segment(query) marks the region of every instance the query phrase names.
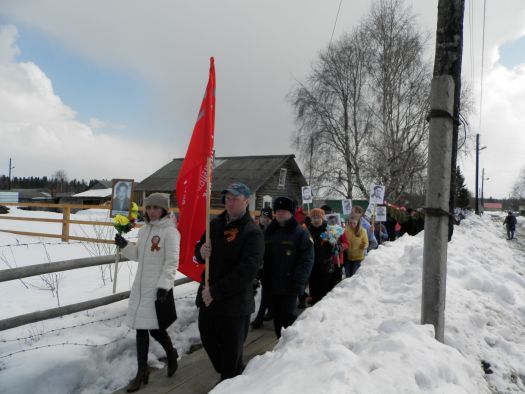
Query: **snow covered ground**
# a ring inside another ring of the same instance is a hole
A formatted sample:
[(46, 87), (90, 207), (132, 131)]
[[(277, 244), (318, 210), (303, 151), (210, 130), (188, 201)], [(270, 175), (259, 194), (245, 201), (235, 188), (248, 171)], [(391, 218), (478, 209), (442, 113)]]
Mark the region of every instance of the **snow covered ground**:
[[(288, 328), (274, 350), (251, 360), (242, 376), (224, 382), (215, 388), (214, 393), (451, 393), (525, 392), (525, 220), (518, 218), (518, 241), (506, 241), (501, 215), (478, 217), (471, 215), (456, 228), (454, 239), (449, 245), (445, 344), (434, 341), (432, 326), (420, 326), (421, 277), (423, 234), (413, 237), (406, 236), (371, 253), (356, 276), (343, 282), (321, 302), (306, 310), (292, 327)], [(125, 385), (135, 372), (134, 334), (123, 323), (127, 300), (90, 311), (0, 332), (0, 393), (107, 393)], [(56, 241), (0, 233), (0, 268), (7, 268), (6, 263), (19, 266), (92, 255), (82, 243), (66, 245)], [(42, 281), (36, 278), (0, 283), (0, 319), (56, 306), (57, 301), (50, 291), (38, 290)], [(112, 285), (97, 267), (64, 272), (60, 287), (60, 302), (64, 305), (110, 294)], [(169, 330), (176, 346), (183, 351), (199, 341), (196, 319), (198, 314), (192, 302), (197, 285), (189, 284), (175, 288), (179, 319)], [(134, 273), (135, 263), (121, 263), (118, 290), (128, 290)], [(163, 351), (156, 342), (151, 341), (150, 364), (159, 366)], [(19, 230), (52, 232), (49, 224), (42, 224), (42, 228), (25, 227)], [(482, 360), (491, 364), (492, 374), (485, 374), (481, 365)], [(23, 227), (29, 222), (10, 222)], [(0, 228), (8, 228), (2, 220)], [(40, 241), (55, 245), (43, 245)]]
[[(251, 360), (242, 376), (224, 382), (214, 390), (214, 394), (231, 393), (452, 393), (525, 392), (525, 245), (504, 240), (503, 216), (477, 218), (473, 215), (456, 227), (454, 239), (449, 245), (445, 345), (433, 340), (433, 326), (420, 326), (420, 312), (423, 242), (423, 234), (413, 237), (406, 236), (371, 253), (356, 276), (344, 281), (316, 306), (305, 311), (291, 328), (286, 330), (274, 350)], [(481, 365), (482, 360), (490, 363), (493, 374), (485, 375)], [(519, 236), (525, 233), (525, 222), (519, 217)]]

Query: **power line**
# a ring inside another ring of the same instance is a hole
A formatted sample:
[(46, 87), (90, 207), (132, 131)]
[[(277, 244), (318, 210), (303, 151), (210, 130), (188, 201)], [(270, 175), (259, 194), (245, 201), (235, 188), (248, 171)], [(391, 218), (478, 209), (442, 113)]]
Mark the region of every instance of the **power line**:
[(331, 44), (335, 30), (338, 19), (338, 18), (340, 11), (342, 3), (342, 0), (340, 0), (340, 1), (336, 17), (333, 28), (332, 33), (330, 39), (329, 46), (330, 48)]
[(486, 0), (484, 0), (483, 3), (483, 16), (482, 37), (482, 41), (481, 64), (481, 73), (480, 96), (480, 103), (479, 126), (479, 131), (481, 131), (482, 123), (482, 112), (483, 94), (483, 90), (484, 68), (484, 64), (485, 42), (485, 31), (486, 9)]
[(471, 80), (474, 85), (474, 79), (475, 71), (474, 62), (475, 60), (474, 51), (474, 2), (473, 0), (469, 0), (468, 4), (469, 6), (469, 19), (470, 17), (469, 26), (469, 34), (470, 40), (469, 38), (470, 50), (470, 56)]

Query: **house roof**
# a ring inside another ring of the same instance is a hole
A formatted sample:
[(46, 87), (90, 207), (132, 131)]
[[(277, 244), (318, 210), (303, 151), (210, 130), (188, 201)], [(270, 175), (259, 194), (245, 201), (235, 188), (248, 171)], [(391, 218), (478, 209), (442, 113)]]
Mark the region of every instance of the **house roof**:
[(73, 197), (102, 197), (100, 198), (110, 197), (112, 193), (112, 188), (108, 188), (106, 189), (92, 189), (73, 195)]
[(503, 207), (502, 208), (502, 203), (495, 203), (485, 202), (484, 204), (484, 208), (489, 209), (500, 209), (500, 211)]
[(53, 198), (50, 190), (45, 188), (41, 189), (26, 189), (20, 188), (22, 189), (11, 189), (12, 192), (18, 192), (19, 194), (19, 199), (45, 200), (50, 200)]
[(107, 180), (103, 179), (105, 180), (96, 180), (96, 181), (88, 190), (113, 188), (112, 187), (112, 182), (111, 180)]
[[(223, 190), (231, 183), (235, 181), (242, 182), (249, 186), (252, 192), (256, 192), (287, 160), (291, 159), (296, 171), (303, 176), (295, 160), (295, 155), (289, 154), (287, 155), (245, 156), (233, 157), (216, 157), (214, 161), (214, 166), (212, 174), (212, 191), (218, 191)], [(172, 161), (136, 185), (135, 191), (155, 191), (170, 192), (174, 190), (177, 177), (183, 162), (182, 158), (172, 159)]]

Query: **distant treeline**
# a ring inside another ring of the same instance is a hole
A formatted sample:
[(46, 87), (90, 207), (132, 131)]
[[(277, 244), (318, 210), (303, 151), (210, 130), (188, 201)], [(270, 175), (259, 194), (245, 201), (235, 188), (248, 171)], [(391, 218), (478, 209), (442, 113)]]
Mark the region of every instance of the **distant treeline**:
[[(72, 192), (78, 193), (86, 190), (98, 181), (94, 179), (88, 181), (75, 179), (69, 180), (62, 180), (45, 176), (43, 177), (12, 177), (11, 182), (11, 189), (48, 189), (55, 193)], [(7, 176), (3, 175), (0, 178), (0, 190), (5, 190), (9, 189), (9, 180)]]

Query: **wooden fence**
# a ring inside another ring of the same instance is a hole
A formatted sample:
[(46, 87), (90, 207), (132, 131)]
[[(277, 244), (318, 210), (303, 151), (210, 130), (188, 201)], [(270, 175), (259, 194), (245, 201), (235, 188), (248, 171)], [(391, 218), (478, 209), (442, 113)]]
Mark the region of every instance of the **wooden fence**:
[[(126, 291), (120, 293), (114, 294), (104, 297), (70, 305), (34, 312), (0, 320), (0, 331), (6, 330), (28, 324), (94, 308), (120, 301), (129, 297), (130, 292)], [(115, 263), (115, 256), (111, 255), (109, 256), (103, 256), (62, 261), (57, 262), (40, 264), (3, 270), (0, 270), (0, 282), (15, 280), (38, 275), (107, 264)], [(192, 282), (190, 278), (175, 279), (174, 286)], [(120, 258), (119, 261), (129, 261), (125, 258)]]
[[(0, 215), (0, 220), (28, 221), (33, 222), (62, 223), (62, 229), (61, 234), (54, 234), (33, 232), (19, 231), (0, 228), (0, 231), (21, 235), (38, 237), (59, 238), (66, 243), (72, 240), (96, 243), (114, 244), (113, 240), (85, 237), (70, 235), (70, 225), (73, 224), (99, 226), (113, 226), (112, 221), (98, 221), (76, 220), (70, 220), (71, 209), (102, 209), (109, 210), (110, 206), (104, 205), (61, 204), (37, 203), (3, 203), (0, 205), (9, 206), (13, 206), (62, 209), (62, 219), (38, 218), (12, 216), (8, 215)], [(219, 214), (223, 211), (212, 209), (210, 214)], [(169, 210), (173, 212), (179, 212), (178, 208), (173, 208)], [(137, 224), (136, 227), (141, 227), (143, 224)], [(138, 209), (142, 210), (142, 206)]]

